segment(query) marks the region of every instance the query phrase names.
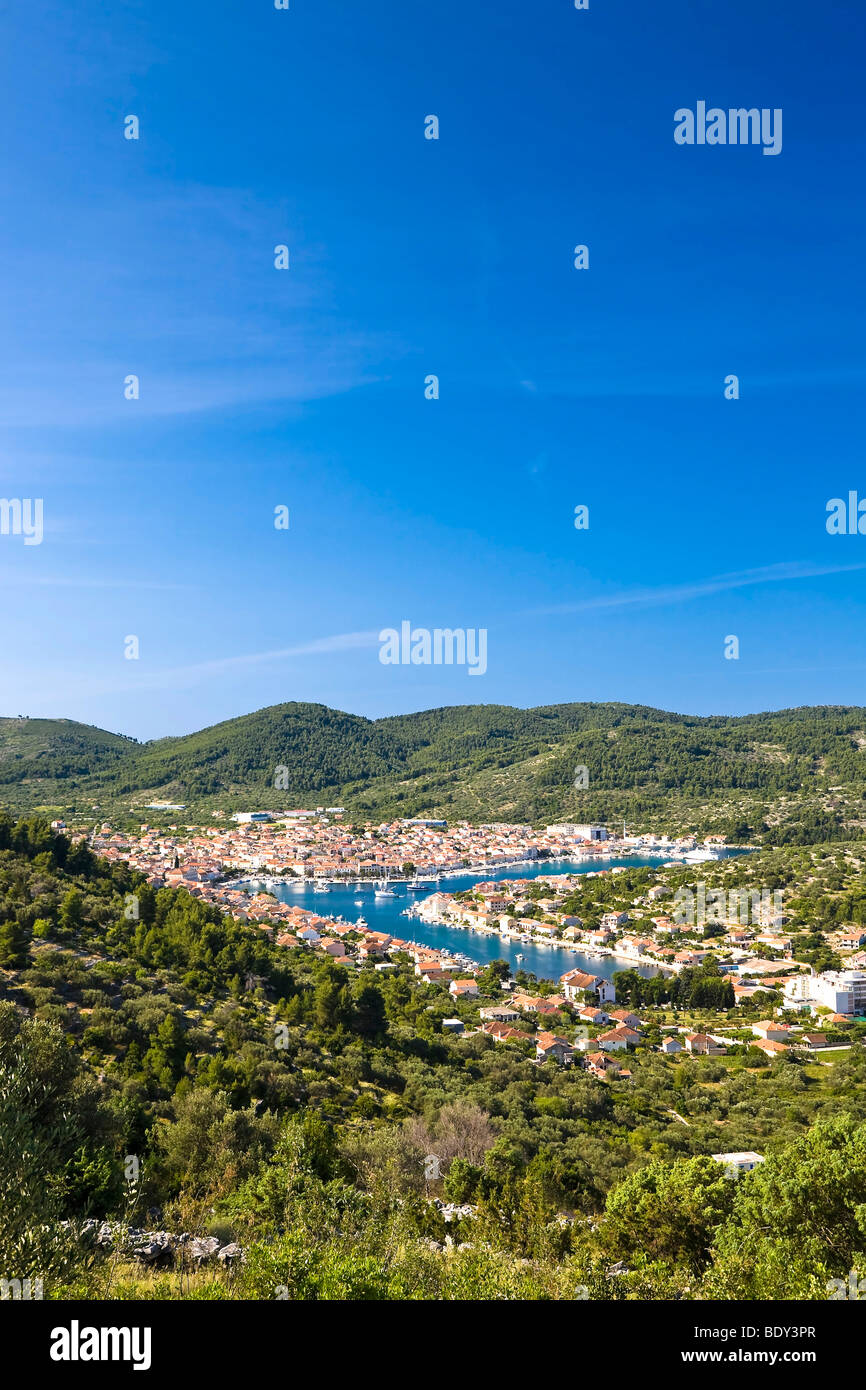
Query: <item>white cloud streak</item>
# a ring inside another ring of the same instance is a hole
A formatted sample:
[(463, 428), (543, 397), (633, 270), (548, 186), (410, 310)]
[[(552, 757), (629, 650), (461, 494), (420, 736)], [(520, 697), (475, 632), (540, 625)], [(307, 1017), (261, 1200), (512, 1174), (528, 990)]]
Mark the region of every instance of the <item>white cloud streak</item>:
[(129, 679), (121, 685), (117, 683), (100, 687), (89, 685), (89, 694), (96, 695), (162, 690), (177, 690), (193, 686), (208, 678), (221, 676), (267, 664), (306, 656), (334, 654), (377, 646), (379, 638), (378, 630), (333, 635), (315, 639), (288, 647), (253, 653), (224, 657), (179, 667), (165, 668), (150, 674), (143, 664), (128, 662)]
[(596, 596), (579, 601), (528, 610), (537, 615), (554, 615), (641, 605), (646, 606), (659, 606), (672, 603), (683, 603), (727, 591), (772, 583), (792, 582), (831, 575), (866, 570), (866, 563), (847, 565), (820, 565), (803, 562), (784, 562), (774, 565), (712, 577), (706, 580), (676, 585), (622, 591), (618, 593)]

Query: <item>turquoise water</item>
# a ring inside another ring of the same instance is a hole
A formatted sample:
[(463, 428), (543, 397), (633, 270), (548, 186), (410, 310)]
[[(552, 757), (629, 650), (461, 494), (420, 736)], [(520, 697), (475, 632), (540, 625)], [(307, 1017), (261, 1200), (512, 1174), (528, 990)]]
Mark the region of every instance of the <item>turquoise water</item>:
[[(523, 969), (545, 979), (556, 979), (570, 969), (580, 969), (611, 980), (615, 971), (632, 968), (629, 963), (610, 957), (596, 957), (577, 950), (538, 944), (526, 944), (467, 929), (453, 928), (400, 915), (409, 904), (421, 901), (435, 889), (411, 893), (404, 883), (391, 884), (395, 898), (375, 898), (372, 882), (360, 887), (330, 885), (327, 892), (317, 891), (310, 885), (292, 887), (289, 883), (269, 889), (281, 900), (330, 916), (341, 916), (352, 923), (362, 914), (370, 928), (438, 949), (460, 953), (483, 965), (495, 959), (506, 959), (514, 970)], [(617, 867), (659, 867), (665, 857), (631, 857), (618, 859), (559, 861), (531, 861), (494, 870), (443, 877), (437, 888), (450, 893), (465, 890), (480, 882), (519, 878), (531, 879), (592, 872)], [(651, 967), (637, 967), (645, 977), (656, 973)]]

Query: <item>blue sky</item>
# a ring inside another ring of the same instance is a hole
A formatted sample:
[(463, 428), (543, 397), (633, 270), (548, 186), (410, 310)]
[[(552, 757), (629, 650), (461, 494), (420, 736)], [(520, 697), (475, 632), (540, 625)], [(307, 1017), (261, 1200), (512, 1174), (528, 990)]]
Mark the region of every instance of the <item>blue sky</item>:
[[(0, 712), (72, 717), (146, 738), (188, 731), (280, 700), (313, 700), (371, 716), (454, 703), (626, 700), (702, 714), (865, 700), (866, 536), (828, 536), (826, 502), (866, 486), (864, 455), (863, 59), (866, 17), (854, 4), (593, 0), (585, 13), (566, 0), (440, 0), (430, 7), (387, 0), (293, 0), (287, 13), (266, 0), (58, 4), (11, 5), (0, 63), (4, 205), (0, 228), (0, 496), (44, 499), (43, 544), (0, 535)], [(377, 633), (406, 619), (416, 626), (488, 629), (488, 672), (474, 680), (464, 668), (382, 666)], [(674, 144), (674, 111), (697, 104), (783, 109), (783, 151)], [(291, 270), (274, 269), (274, 245), (290, 246)], [(573, 269), (575, 244), (590, 246), (590, 270)], [(140, 117), (140, 140), (122, 138), (126, 115)], [(124, 400), (124, 378), (139, 375), (141, 399)], [(424, 400), (427, 374), (440, 376), (440, 400)], [(440, 140), (424, 140), (426, 115), (440, 117)], [(590, 507), (589, 530), (573, 528), (575, 505)], [(727, 374), (739, 375), (740, 400), (724, 400)], [(278, 504), (290, 507), (289, 531), (273, 527)], [(139, 637), (140, 659), (124, 659), (124, 638)], [(729, 634), (740, 638), (739, 660), (723, 658)]]

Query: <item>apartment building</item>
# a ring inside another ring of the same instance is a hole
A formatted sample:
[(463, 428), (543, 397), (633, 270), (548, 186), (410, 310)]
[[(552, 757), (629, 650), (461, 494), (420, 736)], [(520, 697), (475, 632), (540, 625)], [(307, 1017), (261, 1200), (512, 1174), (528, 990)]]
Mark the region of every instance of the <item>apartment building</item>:
[(828, 1008), (831, 1012), (849, 1017), (866, 1014), (866, 971), (855, 970), (828, 971), (818, 975), (799, 975), (786, 982), (783, 988), (784, 997), (793, 1003), (805, 1002)]

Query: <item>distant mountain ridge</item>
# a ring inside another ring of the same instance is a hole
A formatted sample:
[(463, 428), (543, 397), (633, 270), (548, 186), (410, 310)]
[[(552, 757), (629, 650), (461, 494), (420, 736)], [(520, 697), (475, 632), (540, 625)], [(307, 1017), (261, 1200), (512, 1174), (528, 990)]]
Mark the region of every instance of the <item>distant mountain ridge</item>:
[[(866, 768), (866, 707), (816, 706), (739, 716), (691, 716), (625, 703), (574, 703), (523, 709), (499, 705), (454, 706), (372, 720), (316, 704), (292, 702), (269, 707), (189, 734), (144, 743), (70, 720), (0, 718), (0, 801), (17, 808), (55, 806), (86, 813), (92, 806), (139, 809), (149, 800), (178, 801), (200, 810), (254, 805), (266, 808), (339, 803), (358, 818), (421, 814), (517, 820), (642, 818), (685, 806), (742, 819), (743, 807), (785, 809), (806, 799), (827, 814), (856, 819)], [(587, 787), (575, 786), (575, 772), (585, 767)]]

